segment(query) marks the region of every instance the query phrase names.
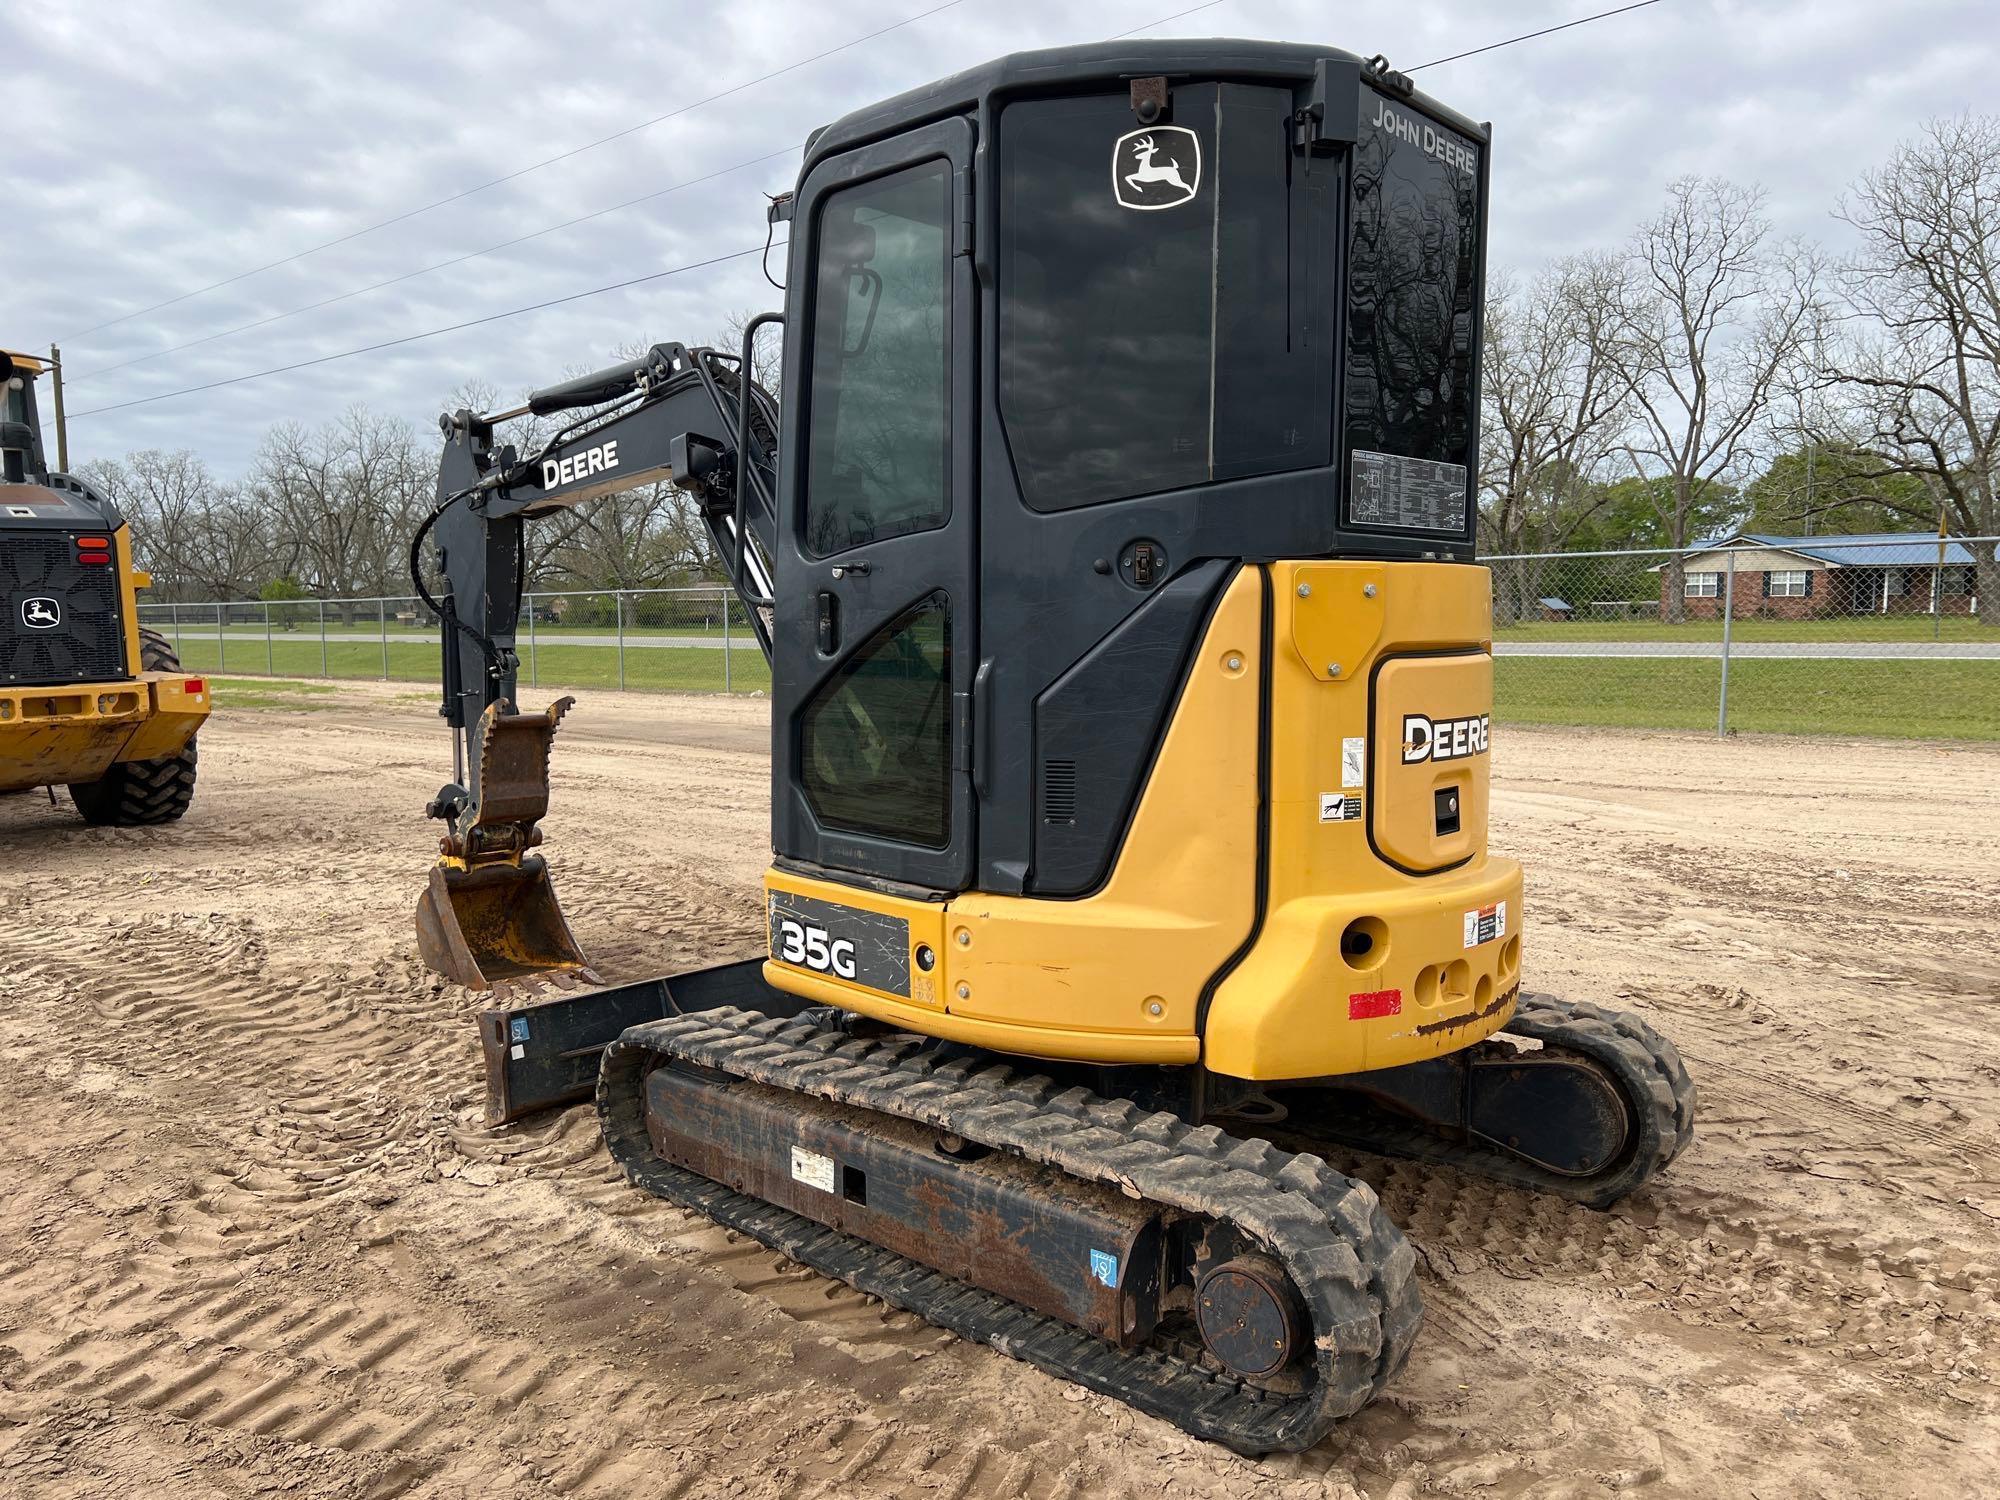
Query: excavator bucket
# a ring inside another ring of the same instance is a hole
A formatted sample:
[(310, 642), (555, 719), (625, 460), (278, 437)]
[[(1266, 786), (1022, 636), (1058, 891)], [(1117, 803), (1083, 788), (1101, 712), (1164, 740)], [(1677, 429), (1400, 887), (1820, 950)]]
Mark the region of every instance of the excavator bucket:
[(489, 989), (495, 982), (544, 974), (568, 975), (595, 983), (596, 977), (562, 916), (544, 859), (530, 852), (542, 840), (538, 822), (548, 809), (548, 758), (559, 721), (575, 700), (563, 697), (544, 712), (521, 714), (502, 701), (487, 708), (476, 728), (477, 792), (457, 808), (416, 913), (419, 953), (429, 967), (454, 982), (475, 989)]
[(502, 864), (459, 870), (434, 865), (417, 911), (418, 949), (427, 966), (454, 982), (476, 990), (490, 988), (495, 982), (550, 972), (568, 972), (587, 977), (589, 964), (564, 920), (543, 859), (530, 856), (517, 865)]

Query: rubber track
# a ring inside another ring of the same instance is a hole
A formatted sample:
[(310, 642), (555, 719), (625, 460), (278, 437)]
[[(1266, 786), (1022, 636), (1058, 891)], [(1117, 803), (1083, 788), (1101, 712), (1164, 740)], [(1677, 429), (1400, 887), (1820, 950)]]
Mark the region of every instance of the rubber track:
[[(721, 1009), (629, 1028), (606, 1052), (596, 1098), (607, 1146), (633, 1184), (748, 1235), (815, 1269), (953, 1331), (1247, 1454), (1303, 1449), (1373, 1399), (1402, 1366), (1422, 1321), (1414, 1254), (1367, 1185), (1342, 1176), (1318, 1159), (1094, 1095), (986, 1058), (940, 1060), (915, 1037), (856, 1039), (805, 1020), (775, 1020), (750, 1011)], [(1264, 1392), (1158, 1345), (1128, 1351), (889, 1251), (658, 1160), (642, 1123), (647, 1061), (669, 1055), (761, 1083), (912, 1120), (1186, 1212), (1230, 1222), (1280, 1260), (1307, 1301), (1315, 1337), (1315, 1377), (1301, 1395)]]
[[(178, 820), (191, 804), (197, 777), (198, 751), (193, 737), (178, 753), (149, 760), (113, 764), (97, 782), (70, 786), (72, 800), (87, 823), (125, 827), (155, 825)], [(153, 630), (140, 629), (142, 671), (180, 671), (179, 659), (167, 639)]]
[(1611, 1072), (1627, 1102), (1634, 1134), (1625, 1151), (1602, 1173), (1584, 1177), (1568, 1176), (1542, 1168), (1499, 1148), (1455, 1140), (1414, 1123), (1385, 1121), (1379, 1130), (1338, 1132), (1342, 1144), (1452, 1166), (1466, 1172), (1600, 1208), (1608, 1208), (1665, 1169), (1689, 1143), (1693, 1134), (1697, 1100), (1696, 1090), (1675, 1047), (1635, 1014), (1524, 992), (1503, 1031), (1590, 1058)]

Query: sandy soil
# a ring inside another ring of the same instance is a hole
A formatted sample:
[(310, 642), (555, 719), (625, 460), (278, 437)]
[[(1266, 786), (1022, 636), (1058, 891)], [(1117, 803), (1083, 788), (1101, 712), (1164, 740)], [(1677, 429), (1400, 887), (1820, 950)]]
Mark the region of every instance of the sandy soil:
[[(622, 1186), (581, 1108), (498, 1135), (479, 1127), (472, 997), (436, 984), (415, 962), (409, 915), (435, 835), (419, 814), (447, 759), (441, 727), (408, 691), (351, 687), (320, 712), (236, 712), (204, 734), (202, 790), (186, 823), (160, 832), (92, 831), (33, 797), (0, 801), (0, 1090), (0, 1492), (10, 1496), (1037, 1495), (1951, 1496), (2000, 1493), (2000, 1322), (1992, 1282), (2000, 1251), (1999, 752), (1906, 745), (1512, 731), (1497, 743), (1496, 840), (1529, 861), (1529, 982), (1637, 1009), (1679, 1041), (1703, 1093), (1697, 1144), (1663, 1180), (1611, 1214), (1592, 1213), (1428, 1169), (1358, 1161), (1420, 1247), (1429, 1319), (1416, 1354), (1388, 1396), (1312, 1453), (1253, 1464), (883, 1308)], [(564, 730), (550, 848), (576, 931), (613, 977), (754, 952), (766, 806), (762, 703), (592, 696)]]

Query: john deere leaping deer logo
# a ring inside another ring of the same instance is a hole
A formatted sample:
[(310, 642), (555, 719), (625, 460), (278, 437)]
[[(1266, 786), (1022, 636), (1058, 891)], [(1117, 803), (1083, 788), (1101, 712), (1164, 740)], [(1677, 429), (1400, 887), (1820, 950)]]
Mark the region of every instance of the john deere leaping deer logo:
[(1175, 207), (1193, 200), (1200, 186), (1201, 168), (1199, 139), (1192, 130), (1174, 126), (1157, 126), (1123, 135), (1114, 145), (1112, 169), (1114, 192), (1121, 206), (1147, 212)]
[(46, 597), (32, 597), (21, 601), (21, 617), (23, 625), (30, 629), (53, 629), (61, 623), (60, 604), (54, 599)]

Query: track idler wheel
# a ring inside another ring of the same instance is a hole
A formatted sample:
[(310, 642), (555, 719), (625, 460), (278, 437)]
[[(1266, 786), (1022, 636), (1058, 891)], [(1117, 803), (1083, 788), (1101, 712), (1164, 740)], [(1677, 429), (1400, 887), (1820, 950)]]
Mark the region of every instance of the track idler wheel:
[(1201, 1275), (1196, 1290), (1196, 1320), (1205, 1349), (1233, 1374), (1252, 1383), (1266, 1383), (1289, 1368), (1302, 1352), (1306, 1315), (1301, 1299), (1281, 1265), (1262, 1255), (1243, 1255), (1214, 1266)]

